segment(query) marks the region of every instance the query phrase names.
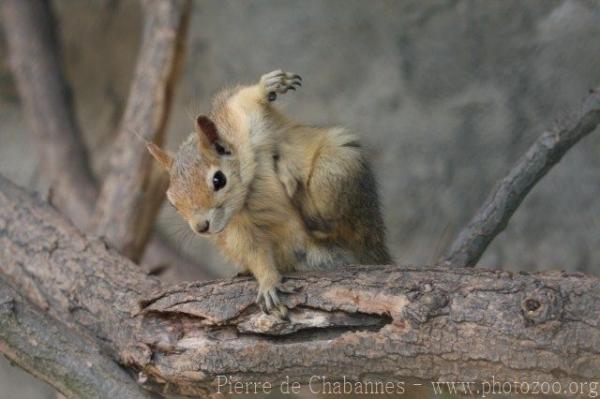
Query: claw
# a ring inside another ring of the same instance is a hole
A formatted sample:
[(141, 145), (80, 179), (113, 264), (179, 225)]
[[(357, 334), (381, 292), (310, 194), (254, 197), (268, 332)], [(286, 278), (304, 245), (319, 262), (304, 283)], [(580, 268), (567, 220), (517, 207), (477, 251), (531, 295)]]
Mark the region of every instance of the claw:
[(270, 313), (273, 306), (272, 301), (268, 294), (269, 293), (265, 293), (259, 292), (256, 299), (256, 302), (264, 313), (268, 314)]
[(259, 307), (264, 314), (268, 314), (269, 312), (265, 305), (262, 301), (258, 302), (257, 302), (259, 306)]
[(267, 93), (267, 99), (270, 103), (277, 99), (277, 94), (283, 94), (290, 90), (296, 90), (296, 87), (302, 86), (302, 79), (299, 75), (295, 74), (282, 72), (281, 70), (276, 70), (262, 76), (260, 80), (266, 89)]
[(280, 300), (277, 294), (277, 290), (275, 289), (268, 291), (268, 295), (267, 297), (272, 301), (273, 305), (278, 306), (282, 305), (281, 304)]
[(256, 302), (260, 308), (263, 313), (275, 315), (284, 320), (288, 320), (288, 310), (284, 304), (280, 301), (278, 294), (278, 289), (275, 287), (264, 291), (259, 291), (256, 300)]
[(289, 317), (288, 309), (283, 304), (277, 307), (277, 312), (280, 319), (288, 321), (290, 320)]
[(271, 299), (269, 295), (265, 295), (264, 297), (265, 305), (266, 308), (267, 310), (269, 314), (273, 308), (273, 304)]

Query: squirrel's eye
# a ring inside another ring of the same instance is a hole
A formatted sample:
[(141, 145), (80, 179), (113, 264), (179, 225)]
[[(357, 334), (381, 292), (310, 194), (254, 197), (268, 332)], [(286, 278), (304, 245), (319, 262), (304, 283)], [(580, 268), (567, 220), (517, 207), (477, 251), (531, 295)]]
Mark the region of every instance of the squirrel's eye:
[(224, 147), (219, 143), (215, 143), (215, 149), (219, 155), (231, 155), (231, 152)]
[(227, 180), (225, 176), (221, 171), (217, 171), (213, 176), (212, 180), (213, 186), (215, 191), (218, 191), (224, 187), (226, 186)]

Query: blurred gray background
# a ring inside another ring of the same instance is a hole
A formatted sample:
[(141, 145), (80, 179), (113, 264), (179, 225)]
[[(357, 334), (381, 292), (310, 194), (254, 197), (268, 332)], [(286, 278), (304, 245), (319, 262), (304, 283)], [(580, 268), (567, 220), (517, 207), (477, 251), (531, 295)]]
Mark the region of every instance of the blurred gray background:
[[(207, 109), (212, 95), (221, 87), (240, 82), (252, 82), (265, 72), (279, 68), (302, 74), (305, 83), (301, 90), (285, 97), (281, 104), (289, 115), (301, 121), (322, 124), (342, 124), (358, 132), (370, 150), (380, 187), (390, 246), (399, 264), (433, 264), (492, 188), (544, 129), (580, 104), (590, 88), (600, 86), (600, 2), (596, 0), (440, 1), (311, 0), (293, 1), (269, 0), (253, 1), (194, 1), (186, 64), (169, 125), (167, 148), (174, 150), (192, 128), (192, 116)], [(506, 229), (492, 244), (479, 265), (510, 270), (566, 269), (600, 274), (600, 132), (596, 132), (572, 149), (558, 166), (531, 192)], [(59, 24), (67, 75), (74, 90), (78, 118), (92, 154), (96, 174), (100, 176), (106, 171), (106, 160), (126, 98), (140, 40), (142, 17), (137, 0), (60, 0), (54, 2)], [(0, 39), (0, 172), (22, 185), (38, 190), (36, 154), (6, 62), (6, 44)], [(226, 276), (230, 269), (208, 243), (187, 233), (187, 228), (170, 209), (163, 210), (159, 223), (160, 233), (214, 271)], [(53, 397), (53, 393), (42, 384), (22, 377), (22, 372), (0, 362), (0, 399)], [(179, 278), (193, 278), (195, 270), (178, 270)]]

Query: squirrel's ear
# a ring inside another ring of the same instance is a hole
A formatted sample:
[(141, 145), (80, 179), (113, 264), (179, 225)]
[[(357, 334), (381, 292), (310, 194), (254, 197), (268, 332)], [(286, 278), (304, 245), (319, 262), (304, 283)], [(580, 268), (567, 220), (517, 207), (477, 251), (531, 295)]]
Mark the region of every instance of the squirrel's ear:
[(213, 121), (208, 117), (204, 115), (197, 116), (197, 130), (199, 142), (209, 146), (213, 144), (219, 140), (219, 136), (217, 128)]
[(158, 161), (165, 170), (169, 171), (173, 162), (172, 157), (155, 144), (149, 141), (146, 146), (151, 155)]

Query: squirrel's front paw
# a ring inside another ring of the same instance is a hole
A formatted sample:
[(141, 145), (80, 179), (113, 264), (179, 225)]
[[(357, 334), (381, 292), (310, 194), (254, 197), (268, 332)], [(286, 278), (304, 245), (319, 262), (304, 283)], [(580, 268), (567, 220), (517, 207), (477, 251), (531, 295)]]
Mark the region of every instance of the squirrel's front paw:
[(280, 70), (275, 70), (260, 77), (260, 82), (264, 87), (267, 94), (267, 99), (272, 102), (276, 100), (277, 96), (277, 93), (282, 94), (286, 93), (289, 90), (296, 90), (296, 86), (301, 86), (302, 79), (299, 75), (291, 73), (287, 73)]
[(282, 319), (287, 319), (288, 310), (284, 304), (280, 301), (278, 293), (279, 291), (277, 286), (273, 286), (269, 288), (259, 288), (257, 297), (256, 302), (264, 313), (271, 314), (279, 317)]

